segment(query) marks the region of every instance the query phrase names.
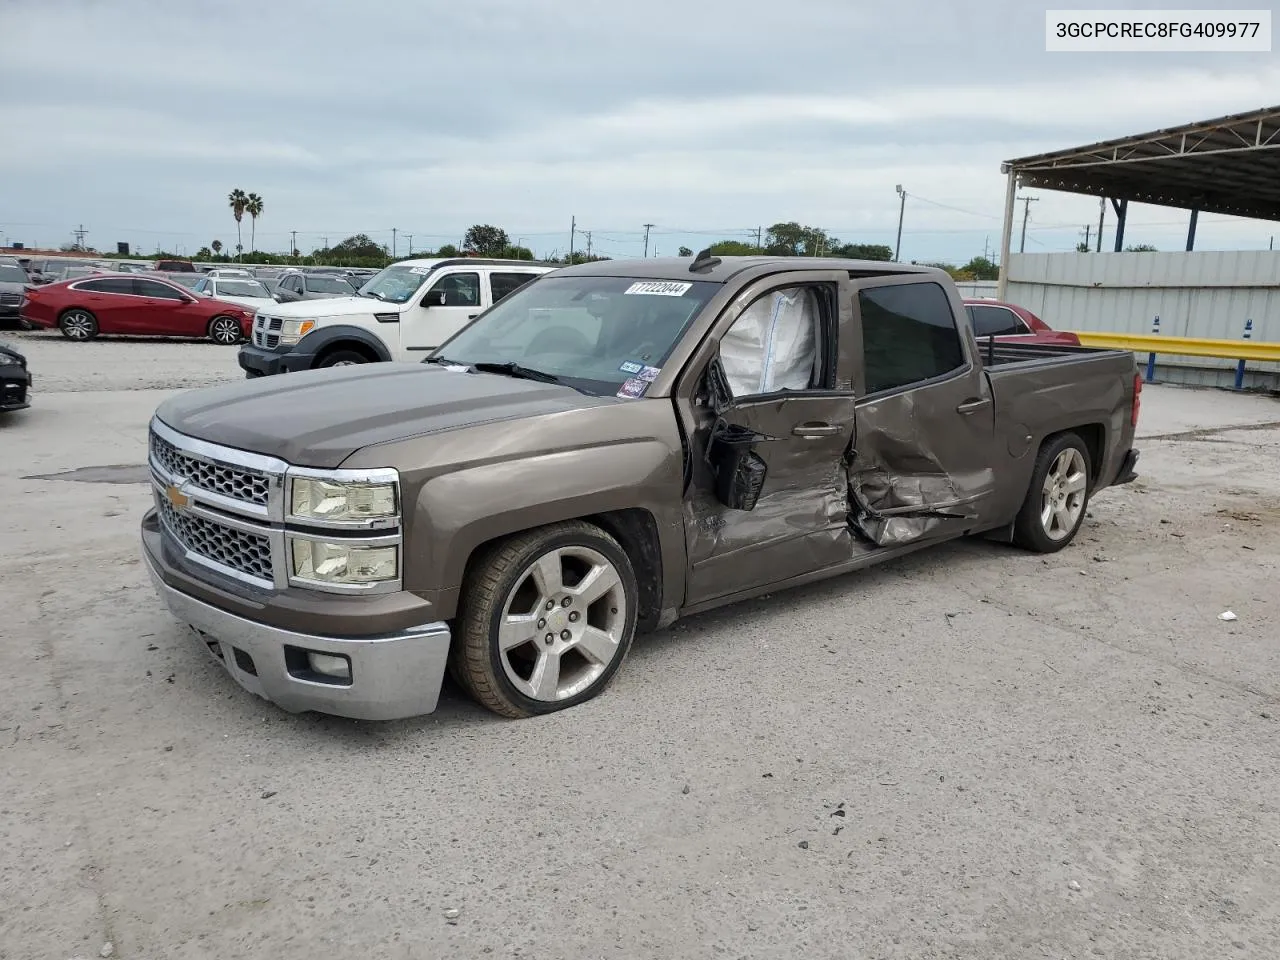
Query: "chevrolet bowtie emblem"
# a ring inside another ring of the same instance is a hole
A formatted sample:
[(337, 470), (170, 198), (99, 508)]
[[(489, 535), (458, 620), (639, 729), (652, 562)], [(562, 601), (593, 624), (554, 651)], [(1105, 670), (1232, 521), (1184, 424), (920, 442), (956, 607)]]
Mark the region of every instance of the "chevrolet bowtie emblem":
[(190, 498), (179, 490), (177, 486), (170, 484), (165, 491), (165, 496), (174, 508), (179, 510), (184, 509), (190, 504)]

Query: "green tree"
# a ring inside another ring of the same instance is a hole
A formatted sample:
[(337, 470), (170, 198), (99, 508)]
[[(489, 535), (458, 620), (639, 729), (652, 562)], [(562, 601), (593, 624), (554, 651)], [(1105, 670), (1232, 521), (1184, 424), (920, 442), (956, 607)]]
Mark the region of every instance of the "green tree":
[(516, 246), (512, 245), (504, 248), (501, 252), (500, 256), (505, 259), (526, 260), (534, 260), (535, 258), (532, 249), (522, 246)]
[(999, 276), (999, 266), (984, 256), (975, 256), (960, 269), (965, 272), (971, 274), (975, 280), (996, 280)]
[(459, 256), (459, 252), (457, 247), (451, 244), (446, 244), (437, 249), (436, 256), (440, 258), (454, 258)]
[(691, 257), (694, 255), (694, 251), (688, 247), (684, 246), (680, 246), (678, 250), (678, 257)]
[(264, 204), (262, 198), (255, 193), (248, 193), (243, 211), (251, 216), (251, 251), (256, 250), (256, 221), (263, 211)]
[(887, 262), (893, 260), (893, 252), (891, 246), (880, 244), (865, 244), (847, 243), (830, 248), (829, 255), (844, 258)]
[(1157, 248), (1155, 246), (1148, 244), (1138, 244), (1125, 247), (1125, 252), (1157, 252)]
[(209, 247), (202, 247), (195, 253), (195, 259), (200, 260), (207, 260), (211, 258), (213, 254)]
[(223, 248), (222, 242), (218, 239), (214, 239), (210, 246), (214, 255), (220, 254)]
[(510, 246), (510, 240), (505, 230), (488, 224), (478, 224), (469, 228), (464, 236), (463, 247), (465, 251), (491, 257), (500, 257), (505, 249)]
[(777, 256), (816, 256), (828, 253), (841, 244), (836, 238), (830, 237), (820, 228), (802, 225), (794, 221), (782, 223), (777, 223), (769, 227), (765, 239), (765, 253)]
[(731, 239), (718, 241), (710, 246), (711, 253), (716, 256), (750, 256), (758, 253), (754, 245)]
[(237, 228), (237, 256), (241, 254), (242, 250), (241, 223), (249, 198), (241, 188), (234, 188), (228, 196), (229, 205), (233, 213)]

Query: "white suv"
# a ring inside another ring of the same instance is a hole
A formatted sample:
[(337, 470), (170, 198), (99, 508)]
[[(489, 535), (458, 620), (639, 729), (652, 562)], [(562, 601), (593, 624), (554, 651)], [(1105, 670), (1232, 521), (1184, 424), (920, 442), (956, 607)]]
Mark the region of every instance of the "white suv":
[(477, 315), (518, 288), (557, 266), (527, 261), (471, 258), (406, 260), (392, 264), (367, 281), (355, 296), (264, 306), (255, 316), (251, 340), (240, 349), (239, 364), (249, 378), (300, 370), (368, 362), (414, 360), (427, 355)]

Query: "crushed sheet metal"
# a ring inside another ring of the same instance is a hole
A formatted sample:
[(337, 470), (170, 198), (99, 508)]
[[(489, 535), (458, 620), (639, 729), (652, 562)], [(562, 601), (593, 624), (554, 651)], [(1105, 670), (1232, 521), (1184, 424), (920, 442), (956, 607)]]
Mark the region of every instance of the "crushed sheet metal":
[(885, 403), (867, 405), (859, 410), (860, 420), (853, 459), (848, 474), (849, 495), (852, 505), (852, 524), (861, 534), (879, 546), (903, 545), (924, 538), (943, 526), (977, 516), (975, 504), (990, 494), (996, 483), (994, 470), (987, 466), (967, 474), (947, 473), (930, 444), (931, 436), (943, 442), (955, 442), (942, 431), (927, 432), (921, 429), (921, 418), (929, 419), (927, 411), (921, 411), (914, 394), (906, 394)]

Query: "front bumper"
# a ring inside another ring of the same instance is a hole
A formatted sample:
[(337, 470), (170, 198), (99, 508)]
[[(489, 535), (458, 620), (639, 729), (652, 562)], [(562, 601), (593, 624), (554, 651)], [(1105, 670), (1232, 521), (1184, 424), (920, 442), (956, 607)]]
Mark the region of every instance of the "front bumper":
[(246, 343), (239, 349), (238, 360), (240, 366), (250, 378), (273, 375), (310, 369), (314, 360), (314, 353), (279, 348), (271, 349), (255, 346), (251, 343)]
[(32, 379), (29, 370), (13, 364), (0, 365), (0, 411), (9, 412), (29, 408), (29, 395)]
[[(362, 720), (392, 720), (428, 714), (435, 710), (444, 676), (450, 642), (450, 629), (445, 622), (432, 623), (385, 635), (354, 637), (339, 637), (300, 633), (269, 626), (215, 607), (165, 583), (144, 538), (143, 558), (158, 594), (178, 620), (191, 627), (202, 648), (206, 649), (242, 688), (292, 713), (311, 711)], [(350, 668), (350, 682), (338, 682), (313, 673), (307, 666), (306, 651), (347, 658)]]

